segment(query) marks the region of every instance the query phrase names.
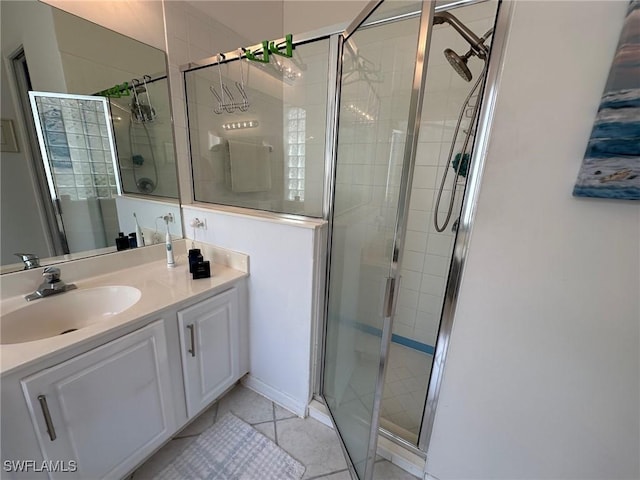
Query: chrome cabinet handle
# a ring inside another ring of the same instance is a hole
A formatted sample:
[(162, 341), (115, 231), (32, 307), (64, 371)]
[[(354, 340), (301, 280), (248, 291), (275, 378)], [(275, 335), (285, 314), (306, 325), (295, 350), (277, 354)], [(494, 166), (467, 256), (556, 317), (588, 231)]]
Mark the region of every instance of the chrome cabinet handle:
[(195, 325), (191, 324), (186, 326), (188, 330), (189, 328), (190, 332), (190, 340), (191, 348), (187, 351), (190, 353), (192, 357), (195, 357), (196, 353), (195, 348), (195, 331), (194, 326)]
[(51, 441), (54, 441), (57, 437), (55, 430), (49, 410), (47, 402), (45, 395), (40, 395), (37, 397), (40, 404), (43, 414), (48, 433)]

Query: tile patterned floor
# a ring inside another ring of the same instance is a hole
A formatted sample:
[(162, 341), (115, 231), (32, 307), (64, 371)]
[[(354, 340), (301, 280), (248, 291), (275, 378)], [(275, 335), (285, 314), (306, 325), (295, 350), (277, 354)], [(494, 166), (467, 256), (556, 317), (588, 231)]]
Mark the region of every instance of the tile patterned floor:
[(417, 438), (422, 419), (432, 361), (432, 356), (419, 351), (396, 343), (391, 343), (389, 359), (385, 380), (381, 410), (382, 426), (401, 435), (408, 440), (414, 442)]
[[(238, 385), (216, 403), (204, 412), (133, 473), (128, 480), (151, 479), (175, 458), (206, 429), (211, 426), (227, 412), (231, 412), (251, 425), (273, 441), (307, 467), (302, 480), (351, 480), (338, 438), (333, 430), (310, 417), (303, 419), (280, 407), (264, 397), (242, 386)], [(416, 480), (417, 477), (413, 476), (384, 459), (379, 458), (376, 462), (375, 475), (376, 480)]]

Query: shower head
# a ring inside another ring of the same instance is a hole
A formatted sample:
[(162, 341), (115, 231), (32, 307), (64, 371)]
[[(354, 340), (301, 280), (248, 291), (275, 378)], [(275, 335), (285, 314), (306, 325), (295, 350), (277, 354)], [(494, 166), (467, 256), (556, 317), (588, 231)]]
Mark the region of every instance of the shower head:
[(461, 56), (449, 48), (444, 50), (444, 54), (446, 58), (451, 65), (462, 78), (468, 82), (472, 80), (472, 74), (467, 65), (468, 59), (473, 55), (477, 56), (479, 59), (486, 60), (489, 52), (487, 47), (483, 44), (493, 32), (492, 28), (481, 37), (479, 37), (474, 33), (456, 17), (450, 13), (446, 12), (440, 12), (435, 14), (434, 19), (434, 24), (438, 25), (446, 23), (453, 27), (470, 45), (470, 50), (465, 55)]
[(435, 14), (433, 21), (435, 25), (446, 23), (453, 27), (469, 44), (471, 48), (471, 52), (479, 58), (485, 60), (488, 54), (488, 49), (484, 44), (484, 42), (492, 32), (493, 28), (481, 38), (474, 33), (455, 16), (447, 12), (440, 12)]
[(466, 54), (461, 57), (456, 52), (449, 48), (444, 50), (444, 55), (445, 57), (454, 69), (465, 81), (470, 82), (472, 78), (472, 74), (470, 70), (467, 65), (467, 62), (472, 53), (471, 49), (467, 54)]

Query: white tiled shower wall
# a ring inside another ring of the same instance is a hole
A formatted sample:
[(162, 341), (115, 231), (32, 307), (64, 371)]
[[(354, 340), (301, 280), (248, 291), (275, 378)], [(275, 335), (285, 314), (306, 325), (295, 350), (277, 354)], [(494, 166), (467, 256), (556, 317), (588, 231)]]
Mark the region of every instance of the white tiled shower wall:
[[(384, 286), (379, 283), (386, 275), (385, 266), (391, 263), (392, 247), (407, 119), (411, 95), (412, 65), (415, 59), (418, 19), (412, 19), (356, 32), (350, 40), (347, 47), (356, 46), (358, 54), (356, 63), (350, 50), (346, 50), (344, 67), (338, 140), (338, 156), (336, 175), (332, 255), (332, 267), (342, 268), (341, 314), (348, 318), (355, 318), (375, 328), (381, 327), (380, 303), (374, 299)], [(400, 132), (395, 138), (394, 131)]]
[(209, 17), (185, 2), (165, 2), (165, 18), (167, 54), (168, 58), (176, 148), (178, 159), (178, 176), (180, 184), (181, 200), (183, 204), (194, 203), (191, 197), (192, 185), (192, 179), (189, 156), (185, 91), (183, 76), (179, 67), (193, 61), (197, 61), (213, 55), (213, 52), (227, 51), (249, 44), (249, 40), (221, 23)]
[[(433, 218), (438, 192), (447, 161), (455, 127), (463, 102), (481, 71), (483, 62), (473, 56), (468, 63), (474, 77), (469, 84), (457, 75), (443, 55), (444, 48), (451, 48), (461, 56), (468, 51), (468, 43), (451, 27), (445, 24), (434, 27), (428, 61), (427, 81), (423, 104), (418, 146), (409, 207), (408, 228), (401, 270), (402, 275), (394, 330), (395, 334), (434, 346), (436, 339), (454, 240), (453, 224), (459, 215), (463, 191), (462, 185), (457, 189), (453, 212), (448, 226), (441, 234), (434, 229)], [(494, 24), (496, 1), (455, 9), (451, 12), (480, 37)], [(448, 206), (454, 174), (451, 168), (439, 207), (439, 222), (442, 226)], [(468, 122), (463, 119), (462, 130)], [(458, 140), (465, 135), (460, 131)]]

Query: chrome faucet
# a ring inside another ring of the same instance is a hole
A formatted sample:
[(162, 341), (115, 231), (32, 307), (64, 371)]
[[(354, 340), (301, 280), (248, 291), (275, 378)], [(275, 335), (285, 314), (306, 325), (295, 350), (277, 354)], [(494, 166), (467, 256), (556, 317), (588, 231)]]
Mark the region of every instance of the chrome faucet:
[(60, 279), (60, 269), (56, 267), (46, 267), (43, 271), (43, 276), (45, 279), (35, 292), (25, 296), (25, 300), (29, 301), (72, 290), (77, 288), (75, 284), (67, 284)]
[(26, 253), (15, 253), (14, 255), (20, 257), (24, 264), (24, 270), (36, 268), (40, 266), (39, 262), (39, 258), (36, 254)]

